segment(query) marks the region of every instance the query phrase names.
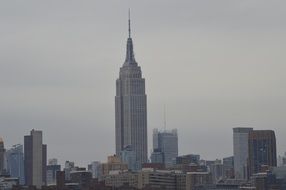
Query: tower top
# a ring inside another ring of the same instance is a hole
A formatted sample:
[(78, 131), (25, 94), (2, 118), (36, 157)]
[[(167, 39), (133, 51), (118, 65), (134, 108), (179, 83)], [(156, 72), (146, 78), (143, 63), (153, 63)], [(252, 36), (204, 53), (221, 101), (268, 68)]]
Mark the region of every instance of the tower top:
[(128, 34), (129, 36), (127, 40), (126, 59), (125, 57), (124, 67), (125, 66), (135, 66), (133, 65), (137, 66), (137, 63), (135, 59), (133, 48), (133, 44), (131, 36), (131, 25), (130, 12), (130, 8), (128, 11)]

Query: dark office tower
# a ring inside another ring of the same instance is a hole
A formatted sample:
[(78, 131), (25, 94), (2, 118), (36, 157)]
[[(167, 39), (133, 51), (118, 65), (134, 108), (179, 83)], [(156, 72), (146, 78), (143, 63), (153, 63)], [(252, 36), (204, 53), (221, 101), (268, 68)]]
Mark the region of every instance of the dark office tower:
[(129, 20), (129, 36), (127, 41), (127, 45), (126, 58), (124, 63), (120, 70), (119, 78), (116, 81), (115, 111), (116, 144), (116, 153), (119, 157), (121, 151), (127, 146), (131, 146), (136, 156), (136, 161), (140, 164), (147, 162), (147, 110), (145, 88), (145, 80), (142, 76), (141, 69), (135, 60), (133, 49), (133, 44), (132, 39), (130, 33), (130, 17)]
[(267, 166), (272, 167), (277, 166), (276, 144), (276, 140), (274, 131), (270, 130), (253, 130), (255, 131), (250, 131), (249, 136), (248, 142), (249, 148), (249, 168), (249, 177), (253, 174), (261, 172), (263, 167)]
[(25, 177), (25, 181), (26, 185), (32, 185), (38, 187), (36, 188), (41, 188), (42, 185), (45, 185), (46, 181), (46, 167), (47, 157), (46, 159), (47, 151), (47, 146), (42, 144), (42, 131), (38, 131), (33, 129), (30, 135), (24, 137), (24, 163)]
[(63, 171), (57, 171), (56, 174), (56, 186), (57, 188), (55, 189), (59, 190), (63, 190), (65, 186), (65, 172)]
[(0, 138), (0, 174), (2, 174), (2, 171), (3, 173), (5, 168), (4, 167), (5, 153), (4, 142), (2, 138)]
[(42, 164), (42, 175), (43, 173), (42, 177), (43, 181), (43, 185), (47, 185), (47, 146), (48, 145), (44, 144), (42, 146), (42, 159), (43, 157)]

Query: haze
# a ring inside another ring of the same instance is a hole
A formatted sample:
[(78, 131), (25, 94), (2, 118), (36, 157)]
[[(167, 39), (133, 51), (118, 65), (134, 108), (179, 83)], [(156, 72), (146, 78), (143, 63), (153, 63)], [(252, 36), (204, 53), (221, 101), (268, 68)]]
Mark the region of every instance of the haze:
[(132, 31), (136, 59), (141, 68), (146, 81), (146, 89), (148, 101), (148, 117), (149, 151), (152, 145), (151, 137), (153, 128), (164, 128), (164, 105), (166, 105), (166, 129), (177, 128), (179, 135), (179, 154), (197, 153), (205, 159), (221, 158), (232, 155), (232, 127), (253, 127), (257, 129), (275, 129), (279, 154), (285, 151), (286, 114), (286, 61), (285, 55), (286, 43), (286, 1), (240, 0), (200, 0), (194, 1), (186, 0), (174, 1), (162, 0), (128, 1), (124, 0), (98, 1), (53, 0), (49, 1), (9, 1), (0, 2), (0, 134), (4, 139), (6, 148), (10, 148), (14, 144), (23, 143), (23, 136), (29, 133), (32, 128), (43, 130), (44, 136), (44, 143), (48, 144), (48, 158), (58, 158), (62, 164), (66, 160), (75, 161), (77, 165), (84, 166), (94, 160), (104, 160), (115, 152), (114, 102), (115, 90), (115, 81), (119, 74), (119, 70), (124, 60), (127, 35), (127, 10), (131, 7)]

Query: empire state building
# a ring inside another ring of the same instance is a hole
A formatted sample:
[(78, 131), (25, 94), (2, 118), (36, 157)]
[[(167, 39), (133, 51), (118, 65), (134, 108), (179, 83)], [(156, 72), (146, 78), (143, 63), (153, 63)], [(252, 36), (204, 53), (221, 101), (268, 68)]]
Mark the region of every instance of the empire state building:
[(145, 93), (145, 80), (142, 76), (141, 68), (138, 65), (135, 59), (133, 48), (133, 44), (131, 36), (130, 23), (130, 16), (128, 21), (129, 27), (129, 36), (127, 40), (127, 45), (125, 62), (120, 69), (119, 77), (116, 81), (115, 111), (115, 118), (116, 140), (116, 154), (119, 155), (121, 151), (128, 147), (130, 149), (135, 152), (136, 162), (140, 164), (148, 162), (147, 161), (147, 97)]

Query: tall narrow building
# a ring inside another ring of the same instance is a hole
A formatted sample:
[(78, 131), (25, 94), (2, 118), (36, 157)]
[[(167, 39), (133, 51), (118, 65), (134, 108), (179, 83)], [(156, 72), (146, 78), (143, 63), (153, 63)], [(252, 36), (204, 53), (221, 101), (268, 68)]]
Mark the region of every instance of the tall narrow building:
[(247, 179), (247, 169), (248, 149), (248, 140), (249, 132), (253, 130), (253, 128), (243, 128), (239, 127), (237, 128), (233, 128), (233, 146), (234, 162), (234, 166), (235, 178), (238, 179)]
[(128, 146), (132, 148), (135, 153), (137, 161), (139, 165), (147, 161), (147, 97), (145, 93), (145, 80), (142, 76), (141, 68), (138, 65), (135, 59), (133, 49), (133, 44), (131, 36), (130, 23), (130, 16), (128, 22), (129, 24), (129, 36), (127, 40), (127, 45), (126, 56), (125, 61), (123, 65), (120, 69), (119, 77), (116, 81), (115, 111), (116, 145), (116, 153), (118, 156), (123, 149)]
[(15, 145), (11, 148), (12, 149), (7, 150), (6, 154), (7, 162), (7, 171), (10, 175), (12, 177), (19, 178), (19, 183), (22, 185), (24, 185), (25, 181), (24, 174), (24, 160), (23, 145), (19, 144)]
[(36, 188), (41, 188), (41, 186), (46, 184), (46, 173), (47, 157), (46, 159), (47, 153), (47, 146), (42, 143), (42, 131), (35, 130), (33, 129), (30, 134), (30, 135), (24, 137), (24, 161), (25, 181), (26, 185), (32, 185), (38, 187)]
[(5, 167), (5, 153), (4, 142), (2, 138), (0, 136), (0, 173), (1, 175), (4, 171)]

